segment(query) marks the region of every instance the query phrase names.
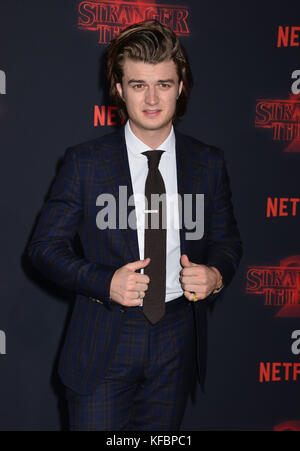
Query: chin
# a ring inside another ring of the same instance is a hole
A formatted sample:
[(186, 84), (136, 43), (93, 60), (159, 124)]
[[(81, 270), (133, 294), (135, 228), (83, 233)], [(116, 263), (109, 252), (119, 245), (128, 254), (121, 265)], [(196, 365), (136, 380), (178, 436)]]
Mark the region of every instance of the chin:
[(140, 123), (141, 127), (148, 130), (159, 130), (167, 126), (171, 123), (172, 123), (172, 118), (162, 121), (158, 121), (160, 122), (154, 120), (150, 120), (146, 122)]

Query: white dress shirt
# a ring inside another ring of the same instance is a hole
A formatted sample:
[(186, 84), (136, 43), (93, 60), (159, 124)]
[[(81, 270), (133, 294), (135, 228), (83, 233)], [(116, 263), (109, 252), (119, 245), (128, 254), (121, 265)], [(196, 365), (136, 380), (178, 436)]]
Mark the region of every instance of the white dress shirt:
[[(125, 126), (125, 137), (135, 203), (135, 207), (137, 222), (137, 230), (140, 260), (144, 259), (144, 245), (145, 199), (144, 195), (146, 178), (148, 173), (148, 158), (141, 153), (151, 149), (138, 138), (135, 135), (132, 131), (128, 120)], [(183, 293), (179, 278), (181, 269), (180, 259), (181, 255), (180, 250), (179, 220), (178, 205), (176, 202), (167, 202), (167, 239), (166, 262), (166, 296), (165, 301), (167, 302), (181, 296)], [(170, 133), (164, 142), (159, 146), (159, 150), (164, 150), (159, 163), (159, 169), (164, 180), (167, 198), (176, 199), (178, 191), (177, 186), (176, 153), (175, 142), (175, 135), (173, 125)]]

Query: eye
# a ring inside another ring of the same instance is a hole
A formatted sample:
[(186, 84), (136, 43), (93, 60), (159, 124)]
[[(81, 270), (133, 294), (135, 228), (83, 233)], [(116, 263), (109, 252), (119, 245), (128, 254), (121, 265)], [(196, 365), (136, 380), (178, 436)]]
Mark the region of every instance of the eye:
[(164, 89), (166, 89), (170, 87), (170, 84), (166, 83), (161, 83), (160, 86)]
[(132, 86), (134, 87), (133, 88), (137, 90), (139, 90), (145, 85), (141, 84), (136, 84)]

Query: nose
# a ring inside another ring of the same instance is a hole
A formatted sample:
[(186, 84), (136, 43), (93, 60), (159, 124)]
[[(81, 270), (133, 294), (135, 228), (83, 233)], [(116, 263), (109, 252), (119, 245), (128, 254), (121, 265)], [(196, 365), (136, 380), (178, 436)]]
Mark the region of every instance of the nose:
[(147, 90), (146, 91), (145, 100), (146, 104), (150, 105), (154, 105), (158, 103), (158, 97), (157, 93), (156, 88), (155, 86), (148, 86)]

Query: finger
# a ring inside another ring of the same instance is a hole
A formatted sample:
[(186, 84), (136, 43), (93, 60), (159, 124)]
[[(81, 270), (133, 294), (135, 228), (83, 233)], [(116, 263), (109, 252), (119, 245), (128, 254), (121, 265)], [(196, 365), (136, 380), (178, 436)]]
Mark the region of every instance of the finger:
[(145, 291), (141, 290), (133, 290), (135, 291), (130, 291), (127, 296), (128, 297), (130, 298), (128, 299), (134, 299), (136, 300), (141, 299), (145, 297)]
[(122, 296), (116, 293), (113, 293), (111, 296), (112, 301), (116, 302), (117, 303), (126, 307), (133, 307), (141, 305), (141, 303), (142, 299), (138, 298), (137, 297), (137, 291), (134, 299), (131, 298), (128, 294), (128, 292), (126, 295)]
[(186, 267), (199, 266), (195, 263), (191, 262), (186, 254), (183, 254), (180, 259), (180, 262), (183, 267)]
[(148, 284), (136, 283), (133, 284), (127, 287), (127, 291), (129, 292), (133, 292), (144, 291), (148, 290)]
[(126, 292), (126, 295), (124, 296), (122, 304), (125, 306), (130, 307), (138, 306), (142, 304), (141, 303), (145, 294), (143, 293), (145, 292), (140, 292), (140, 296), (142, 297), (138, 297), (138, 291), (134, 291), (130, 292)]
[(180, 275), (185, 276), (201, 276), (205, 274), (205, 270), (203, 265), (194, 265), (196, 266), (187, 267), (183, 268), (180, 272)]
[(148, 290), (148, 284), (142, 283), (136, 283), (135, 288), (135, 290), (141, 291), (145, 291)]
[(193, 301), (194, 300), (194, 296), (190, 291), (186, 291), (185, 289), (184, 294), (184, 295), (189, 301)]
[(136, 273), (135, 275), (135, 279), (136, 283), (140, 283), (149, 284), (150, 280), (149, 276), (144, 274)]
[(136, 307), (141, 305), (142, 301), (142, 299), (138, 298), (134, 299), (130, 299), (130, 297), (128, 300), (127, 298), (123, 304), (125, 306), (130, 308), (131, 307)]
[(150, 262), (150, 258), (147, 258), (143, 260), (134, 261), (136, 262), (131, 262), (125, 265), (129, 270), (134, 271), (138, 270), (147, 266)]
[(185, 254), (181, 255), (181, 257), (180, 262), (183, 267), (188, 267), (190, 266), (190, 262), (188, 256)]
[(195, 300), (195, 294), (196, 296), (198, 301), (201, 300), (205, 299), (207, 296), (204, 294), (200, 292), (196, 292), (184, 291), (184, 295), (189, 301), (194, 302), (198, 302), (196, 301)]
[(195, 292), (203, 294), (205, 291), (205, 289), (200, 289), (202, 288), (198, 285), (183, 284), (182, 287), (185, 290), (183, 291)]
[(206, 283), (204, 279), (205, 278), (203, 278), (196, 276), (180, 276), (180, 282), (183, 283), (187, 284), (187, 283), (191, 284), (202, 285)]

